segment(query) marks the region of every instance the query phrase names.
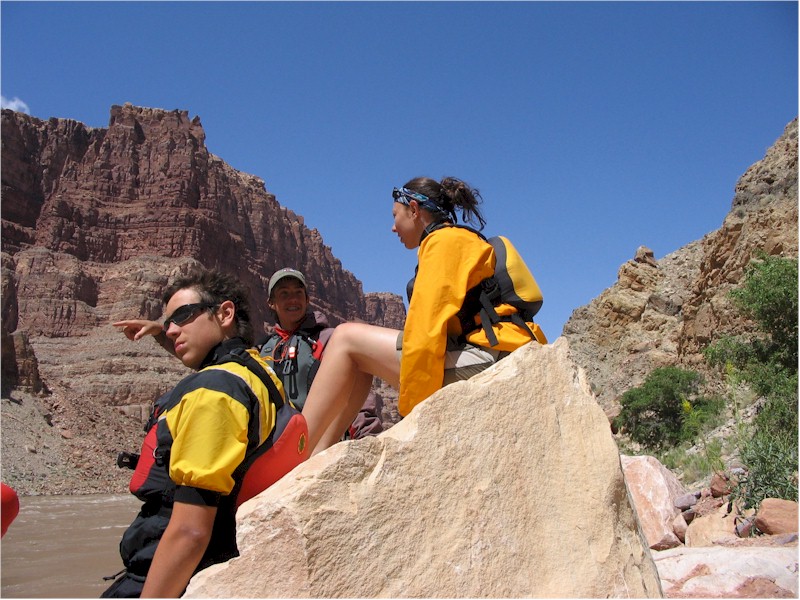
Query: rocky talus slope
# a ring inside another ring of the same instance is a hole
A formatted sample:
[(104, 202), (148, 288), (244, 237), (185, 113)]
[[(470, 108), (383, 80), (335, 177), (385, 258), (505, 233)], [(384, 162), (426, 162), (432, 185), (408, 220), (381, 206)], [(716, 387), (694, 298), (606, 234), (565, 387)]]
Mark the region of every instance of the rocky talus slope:
[(723, 335), (745, 331), (752, 326), (735, 311), (727, 294), (742, 281), (747, 264), (758, 252), (796, 258), (798, 249), (798, 122), (794, 120), (761, 160), (750, 167), (736, 184), (731, 210), (719, 229), (657, 260), (646, 246), (638, 247), (633, 258), (619, 268), (617, 282), (588, 304), (575, 310), (565, 326), (563, 333), (569, 340), (576, 360), (586, 371), (593, 388), (607, 414), (611, 417), (619, 411), (619, 397), (627, 390), (640, 384), (651, 370), (661, 366), (676, 365), (704, 372), (711, 387), (718, 383), (717, 374), (707, 369), (702, 354), (703, 348)]

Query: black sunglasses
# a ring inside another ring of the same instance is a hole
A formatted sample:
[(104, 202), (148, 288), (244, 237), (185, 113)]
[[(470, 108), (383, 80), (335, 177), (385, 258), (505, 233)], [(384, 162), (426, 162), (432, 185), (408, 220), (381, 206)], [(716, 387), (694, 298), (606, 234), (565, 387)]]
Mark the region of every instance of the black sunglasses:
[(208, 309), (215, 309), (219, 306), (211, 303), (203, 302), (183, 305), (175, 310), (170, 317), (169, 317), (164, 321), (163, 326), (164, 331), (168, 330), (171, 323), (181, 326), (189, 321), (202, 311)]

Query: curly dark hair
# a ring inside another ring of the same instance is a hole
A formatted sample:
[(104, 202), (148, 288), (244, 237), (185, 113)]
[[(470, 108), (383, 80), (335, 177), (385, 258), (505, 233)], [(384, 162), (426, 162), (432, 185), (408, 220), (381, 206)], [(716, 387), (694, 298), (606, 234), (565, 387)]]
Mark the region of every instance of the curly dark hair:
[(162, 301), (166, 305), (175, 293), (183, 289), (191, 289), (197, 292), (202, 302), (218, 305), (227, 300), (231, 301), (235, 306), (235, 318), (237, 326), (237, 336), (243, 339), (244, 343), (251, 347), (254, 341), (254, 333), (251, 319), (248, 292), (238, 279), (229, 274), (214, 270), (195, 269), (173, 281), (163, 294)]
[(455, 177), (445, 177), (440, 181), (427, 177), (417, 177), (407, 182), (403, 187), (422, 194), (438, 205), (442, 207), (443, 212), (455, 215), (456, 209), (460, 209), (463, 222), (477, 222), (478, 229), (483, 229), (485, 221), (478, 207), (483, 200), (478, 189)]

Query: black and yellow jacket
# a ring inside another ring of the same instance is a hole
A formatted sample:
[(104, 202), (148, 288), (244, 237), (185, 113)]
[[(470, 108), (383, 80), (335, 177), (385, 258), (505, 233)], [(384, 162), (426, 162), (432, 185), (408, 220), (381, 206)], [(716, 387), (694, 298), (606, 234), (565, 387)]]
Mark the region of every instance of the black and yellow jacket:
[[(145, 576), (160, 538), (166, 528), (174, 501), (218, 507), (208, 548), (197, 569), (237, 556), (235, 532), (236, 491), (244, 476), (244, 461), (270, 438), (275, 426), (278, 407), (284, 407), (281, 382), (254, 349), (247, 349), (239, 338), (224, 341), (213, 349), (196, 373), (189, 375), (173, 389), (155, 402), (142, 451), (130, 485), (131, 490), (144, 504), (138, 516), (124, 534), (120, 549), (123, 561), (129, 573)], [(252, 359), (263, 369), (260, 377), (248, 365)], [(270, 386), (261, 379), (268, 375), (274, 385)]]

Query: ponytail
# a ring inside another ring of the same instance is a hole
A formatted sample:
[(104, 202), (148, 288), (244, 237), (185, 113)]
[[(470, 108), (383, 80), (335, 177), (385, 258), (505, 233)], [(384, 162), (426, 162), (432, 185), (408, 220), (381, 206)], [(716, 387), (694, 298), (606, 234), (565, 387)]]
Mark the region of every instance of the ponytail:
[(456, 210), (460, 208), (462, 221), (475, 223), (480, 231), (485, 225), (485, 221), (478, 207), (483, 200), (477, 188), (472, 188), (465, 182), (454, 177), (445, 177), (439, 182), (427, 177), (419, 177), (409, 181), (404, 187), (422, 194), (426, 196), (442, 209), (441, 213), (446, 215), (445, 220), (457, 221)]

